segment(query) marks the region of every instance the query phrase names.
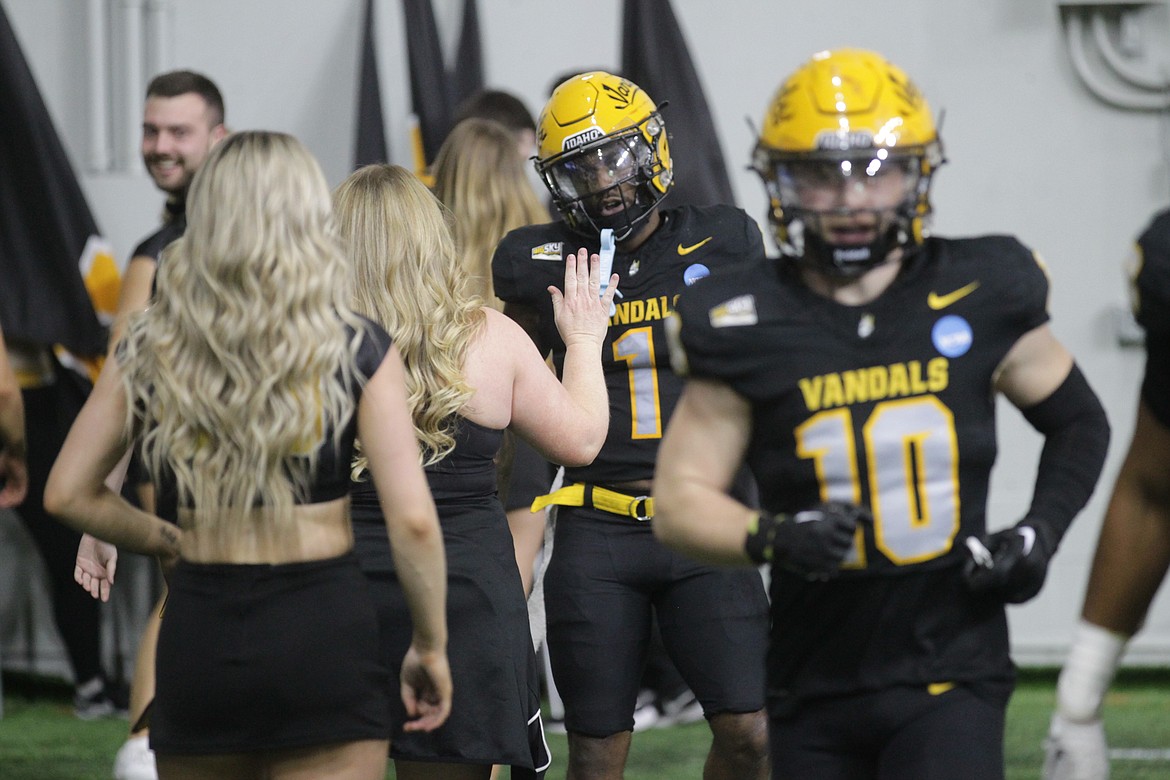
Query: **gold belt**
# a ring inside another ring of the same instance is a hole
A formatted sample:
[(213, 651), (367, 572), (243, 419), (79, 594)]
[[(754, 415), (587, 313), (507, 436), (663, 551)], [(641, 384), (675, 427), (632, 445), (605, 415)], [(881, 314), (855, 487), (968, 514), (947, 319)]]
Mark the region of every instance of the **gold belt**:
[(598, 486), (581, 483), (576, 483), (548, 494), (536, 497), (531, 506), (531, 511), (536, 512), (550, 505), (593, 508), (617, 515), (629, 517), (639, 521), (648, 521), (654, 517), (654, 498), (646, 495), (632, 496)]

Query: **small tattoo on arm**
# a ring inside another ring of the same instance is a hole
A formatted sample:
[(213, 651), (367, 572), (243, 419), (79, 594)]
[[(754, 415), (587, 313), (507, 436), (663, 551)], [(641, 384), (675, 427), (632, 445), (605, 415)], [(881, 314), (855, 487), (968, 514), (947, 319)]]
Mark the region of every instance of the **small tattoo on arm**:
[(170, 548), (174, 549), (179, 546), (179, 538), (174, 528), (173, 528), (168, 525), (160, 528), (159, 533), (168, 544)]

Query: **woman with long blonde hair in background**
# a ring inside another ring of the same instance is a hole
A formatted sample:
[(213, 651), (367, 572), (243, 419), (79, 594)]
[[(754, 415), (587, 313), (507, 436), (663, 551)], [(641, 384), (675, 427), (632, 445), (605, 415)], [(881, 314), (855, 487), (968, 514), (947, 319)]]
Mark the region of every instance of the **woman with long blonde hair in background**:
[[(449, 569), (448, 623), (455, 696), (450, 721), (432, 733), (392, 733), (392, 752), (399, 780), (487, 778), (494, 763), (513, 766), (513, 777), (532, 776), (549, 765), (539, 717), (539, 691), (524, 595), (503, 508), (496, 494), (495, 458), (507, 427), (516, 431), (553, 462), (590, 463), (603, 443), (609, 421), (600, 356), (613, 292), (600, 296), (600, 261), (581, 252), (566, 262), (564, 292), (550, 286), (557, 325), (568, 346), (564, 383), (557, 382), (523, 329), (476, 297), (458, 259), (441, 204), (408, 170), (397, 166), (375, 165), (359, 169), (334, 191), (335, 212), (355, 270), (355, 309), (387, 328), (402, 353), (419, 460), (423, 461), (440, 516)], [(357, 555), (379, 606), (388, 659), (402, 655), (401, 627), (408, 619), (385, 538), (376, 533), (380, 510), (360, 457), (354, 471), (353, 507)]]
[(453, 215), (452, 232), (462, 265), (473, 285), (472, 290), (494, 308), (502, 310), (502, 303), (494, 297), (491, 279), (491, 259), (499, 239), (515, 228), (552, 221), (550, 215), (531, 185), (525, 173), (526, 162), (518, 155), (515, 135), (502, 124), (490, 119), (469, 118), (456, 125), (439, 150), (434, 166), (434, 193)]
[[(382, 328), (352, 311), (349, 268), (338, 242), (327, 185), (316, 161), (295, 138), (277, 133), (244, 131), (217, 145), (193, 181), (188, 200), (188, 230), (164, 254), (154, 304), (133, 317), (64, 444), (46, 487), (45, 507), (69, 525), (128, 550), (160, 557), (171, 585), (157, 649), (157, 682), (150, 737), (162, 779), (321, 777), (381, 780), (385, 775), (391, 678), (380, 654), (378, 617), (355, 559), (348, 507), (349, 465), (356, 434), (361, 436), (385, 519), (381, 534), (393, 550), (412, 624), (404, 627), (401, 695), (413, 729), (434, 729), (446, 719), (452, 690), (445, 651), (445, 563), (435, 509), (418, 461), (398, 351)], [(135, 440), (154, 483), (177, 497), (178, 527), (135, 508), (103, 484), (106, 475)]]

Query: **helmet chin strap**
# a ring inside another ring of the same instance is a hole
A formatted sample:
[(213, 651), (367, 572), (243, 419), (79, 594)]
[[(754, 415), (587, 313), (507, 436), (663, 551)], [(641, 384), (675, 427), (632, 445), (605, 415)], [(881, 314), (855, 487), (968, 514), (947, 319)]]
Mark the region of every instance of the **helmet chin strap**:
[(855, 278), (888, 261), (892, 252), (899, 245), (895, 234), (900, 231), (895, 223), (888, 230), (878, 234), (874, 241), (863, 245), (845, 245), (831, 244), (815, 231), (807, 231), (805, 242), (805, 256), (818, 269), (843, 278)]
[(632, 201), (627, 201), (625, 195), (620, 191), (620, 185), (614, 185), (623, 204), (620, 212), (607, 216), (596, 216), (589, 214), (588, 209), (583, 209), (586, 217), (592, 228), (581, 232), (591, 233), (597, 231), (611, 230), (614, 240), (619, 243), (628, 239), (635, 233), (639, 225), (647, 218), (661, 199), (654, 200), (648, 205), (642, 203), (639, 198), (643, 185), (639, 184), (635, 191)]
[(889, 227), (868, 244), (844, 245), (830, 243), (817, 231), (809, 228), (804, 219), (794, 218), (782, 227), (787, 240), (781, 240), (780, 230), (777, 230), (777, 241), (783, 255), (804, 267), (841, 279), (853, 279), (861, 276), (872, 269), (889, 262), (895, 250), (913, 242), (900, 209)]
[(620, 242), (625, 240), (634, 232), (635, 221), (629, 220), (627, 212), (624, 208), (623, 211), (606, 217), (596, 217), (587, 215), (594, 229), (601, 232), (609, 231), (613, 236), (615, 241)]

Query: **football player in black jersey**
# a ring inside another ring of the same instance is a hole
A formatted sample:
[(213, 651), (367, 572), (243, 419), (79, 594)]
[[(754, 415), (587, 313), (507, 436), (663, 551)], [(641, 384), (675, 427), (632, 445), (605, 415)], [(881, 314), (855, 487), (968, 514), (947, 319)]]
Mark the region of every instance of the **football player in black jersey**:
[(612, 246), (612, 269), (621, 279), (602, 355), (610, 407), (610, 428), (604, 448), (590, 467), (566, 469), (565, 488), (535, 501), (533, 511), (549, 503), (559, 506), (554, 548), (545, 581), (548, 642), (556, 686), (563, 698), (569, 742), (568, 778), (621, 778), (630, 744), (636, 698), (650, 640), (652, 610), (672, 659), (702, 705), (714, 735), (705, 777), (750, 778), (767, 776), (763, 664), (768, 625), (766, 597), (759, 573), (700, 565), (663, 547), (652, 535), (652, 478), (659, 442), (683, 385), (669, 368), (664, 324), (684, 286), (718, 268), (763, 257), (760, 228), (741, 210), (728, 206), (660, 208), (674, 173), (663, 118), (648, 95), (632, 82), (605, 72), (591, 72), (568, 79), (554, 90), (538, 121), (538, 171), (565, 221), (513, 230), (499, 243), (493, 261), (494, 287), (508, 314), (520, 322), (560, 371), (565, 349), (556, 332), (546, 289), (560, 284), (566, 255), (584, 246), (591, 254)]
[(1057, 685), (1057, 706), (1050, 729), (1044, 773), (1045, 780), (1104, 780), (1110, 775), (1102, 717), (1103, 699), (1130, 637), (1140, 629), (1153, 598), (1170, 565), (1170, 431), (1170, 209), (1157, 215), (1138, 240), (1133, 303), (1137, 320), (1146, 331), (1146, 361), (1131, 445), (1116, 480), (1098, 541), (1080, 621)]
[[(1014, 681), (1004, 606), (1036, 595), (1061, 537), (1094, 488), (1107, 447), (1108, 425), (1098, 399), (1047, 325), (1047, 277), (1031, 251), (1007, 235), (954, 240), (927, 236), (931, 177), (944, 158), (926, 100), (902, 71), (871, 51), (841, 50), (817, 54), (782, 84), (767, 112), (753, 161), (767, 188), (780, 259), (711, 275), (682, 295), (677, 310), (681, 347), (672, 353), (690, 377), (662, 445), (655, 479), (656, 531), (668, 544), (712, 562), (771, 564), (772, 629), (766, 687), (775, 778), (923, 778), (989, 780), (1003, 777), (1004, 714)], [(1045, 437), (1032, 504), (1013, 527), (988, 534), (986, 512), (989, 476), (994, 459), (996, 394), (1004, 394)], [(757, 479), (762, 510), (753, 511), (724, 494), (738, 466), (746, 461)]]

